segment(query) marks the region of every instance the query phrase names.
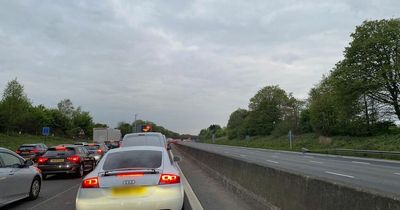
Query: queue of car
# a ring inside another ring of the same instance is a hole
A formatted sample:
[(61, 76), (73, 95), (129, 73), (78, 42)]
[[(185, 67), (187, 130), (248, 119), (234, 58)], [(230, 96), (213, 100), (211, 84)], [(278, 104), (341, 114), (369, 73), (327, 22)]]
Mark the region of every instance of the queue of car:
[[(77, 177), (82, 177), (87, 174), (83, 179), (76, 197), (76, 210), (129, 209), (161, 209), (182, 210), (184, 196), (183, 187), (180, 179), (181, 175), (176, 163), (180, 158), (174, 157), (170, 151), (170, 143), (163, 134), (154, 132), (146, 132), (144, 133), (134, 133), (125, 135), (122, 140), (115, 149), (109, 149), (105, 143), (97, 143), (77, 142), (73, 144), (63, 144), (47, 148), (44, 144), (23, 144), (14, 152), (4, 148), (0, 148), (0, 188), (5, 189), (11, 189), (6, 191), (0, 189), (0, 207), (24, 198), (35, 199), (39, 196), (42, 181), (47, 179), (49, 175), (65, 174)], [(16, 182), (19, 190), (15, 189)]]

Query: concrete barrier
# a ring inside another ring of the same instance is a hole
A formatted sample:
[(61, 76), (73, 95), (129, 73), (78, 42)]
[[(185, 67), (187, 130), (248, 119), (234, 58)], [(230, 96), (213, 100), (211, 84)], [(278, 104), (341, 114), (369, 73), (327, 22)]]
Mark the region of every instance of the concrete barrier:
[(312, 210), (400, 210), (400, 198), (371, 190), (352, 187), (322, 179), (301, 175), (294, 172), (280, 170), (264, 166), (227, 156), (213, 153), (183, 145), (178, 145), (177, 148), (185, 158), (190, 158), (220, 181), (230, 190), (236, 193), (252, 205), (253, 209)]

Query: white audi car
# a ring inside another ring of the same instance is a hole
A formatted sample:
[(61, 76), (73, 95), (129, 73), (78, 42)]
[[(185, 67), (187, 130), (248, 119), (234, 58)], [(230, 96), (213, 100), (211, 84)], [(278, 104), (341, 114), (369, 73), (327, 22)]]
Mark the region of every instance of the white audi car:
[(146, 146), (137, 146), (133, 147), (124, 147), (111, 150), (105, 154), (94, 171), (90, 172), (83, 180), (76, 197), (76, 210), (126, 210), (130, 209), (141, 210), (153, 210), (160, 209), (181, 210), (183, 205), (184, 196), (184, 192), (182, 184), (180, 180), (180, 175), (175, 162), (179, 160), (179, 157), (171, 158), (166, 149), (162, 147)]

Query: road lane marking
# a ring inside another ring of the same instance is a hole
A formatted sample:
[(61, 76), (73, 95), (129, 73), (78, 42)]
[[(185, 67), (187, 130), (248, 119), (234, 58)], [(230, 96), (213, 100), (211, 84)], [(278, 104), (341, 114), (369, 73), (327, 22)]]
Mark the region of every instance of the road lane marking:
[(28, 209), (31, 210), (35, 208), (36, 208), (41, 205), (48, 202), (48, 201), (52, 200), (57, 197), (77, 187), (80, 185), (80, 184), (81, 183), (77, 184), (69, 188), (68, 189), (61, 192), (41, 202), (30, 208)]
[(309, 156), (303, 156), (306, 158), (313, 158), (315, 157)]
[(355, 179), (354, 178), (356, 177), (349, 175), (343, 174), (327, 171), (324, 172), (330, 174), (340, 176), (351, 178)]
[(231, 152), (225, 151), (224, 152), (224, 153), (229, 154)]
[(352, 161), (350, 162), (358, 164), (370, 165), (370, 163), (366, 162)]
[(322, 164), (324, 162), (314, 161), (308, 161), (312, 163)]
[(400, 175), (400, 173), (393, 173), (396, 175)]
[(247, 157), (247, 155), (241, 154), (238, 155), (242, 157)]
[(266, 160), (267, 162), (276, 163), (274, 164), (279, 164), (279, 162), (271, 160)]
[(270, 156), (274, 158), (279, 158), (279, 156), (274, 155)]

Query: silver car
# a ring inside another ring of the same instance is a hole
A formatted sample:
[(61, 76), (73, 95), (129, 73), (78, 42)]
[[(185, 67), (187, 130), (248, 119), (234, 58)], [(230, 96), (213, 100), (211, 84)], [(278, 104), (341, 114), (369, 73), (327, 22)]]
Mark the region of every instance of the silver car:
[(33, 162), (30, 160), (25, 160), (20, 156), (16, 153), (10, 150), (0, 147), (0, 207), (21, 199), (28, 198), (32, 200), (36, 199), (39, 195), (41, 187), (42, 177), (39, 169), (33, 166)]
[(126, 147), (110, 150), (100, 161), (96, 169), (87, 175), (84, 179), (78, 191), (76, 198), (76, 210), (123, 210), (127, 209), (144, 210), (166, 209), (175, 210), (181, 210), (183, 205), (184, 193), (182, 184), (180, 180), (180, 174), (177, 169), (175, 161), (179, 161), (179, 157), (171, 158), (167, 151), (164, 147), (146, 146), (138, 146), (134, 147)]
[(145, 132), (141, 133), (134, 133), (126, 134), (123, 139), (121, 145), (121, 147), (135, 146), (159, 146), (167, 148), (168, 150), (172, 149), (168, 146), (167, 142), (166, 137), (162, 134), (158, 132)]

